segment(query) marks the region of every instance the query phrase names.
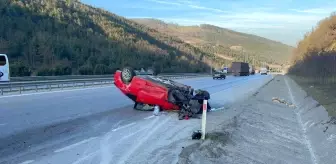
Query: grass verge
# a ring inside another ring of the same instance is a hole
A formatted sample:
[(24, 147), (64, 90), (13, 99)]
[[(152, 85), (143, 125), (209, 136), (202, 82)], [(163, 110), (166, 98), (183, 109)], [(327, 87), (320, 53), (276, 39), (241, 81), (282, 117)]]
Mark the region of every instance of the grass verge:
[(309, 78), (301, 77), (299, 76), (289, 75), (290, 79), (291, 78), (305, 90), (309, 96), (311, 96), (323, 106), (325, 107), (327, 111), (330, 117), (336, 117), (336, 84), (335, 82), (325, 83), (320, 83), (320, 80), (316, 80)]

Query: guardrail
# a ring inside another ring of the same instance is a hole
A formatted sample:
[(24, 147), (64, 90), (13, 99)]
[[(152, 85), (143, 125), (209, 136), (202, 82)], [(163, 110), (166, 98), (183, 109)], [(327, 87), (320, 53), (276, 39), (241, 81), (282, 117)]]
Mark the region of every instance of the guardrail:
[[(56, 80), (34, 81), (14, 82), (0, 83), (0, 95), (3, 95), (7, 93), (17, 93), (22, 94), (23, 92), (32, 91), (30, 92), (48, 91), (54, 90), (56, 89), (61, 90), (69, 88), (81, 88), (91, 86), (101, 86), (106, 85), (113, 84), (114, 80), (113, 81), (113, 76), (112, 76), (108, 78), (98, 78), (78, 79)], [(170, 79), (174, 79), (189, 78), (193, 77), (206, 76), (205, 74), (190, 74), (186, 75), (159, 75), (159, 77), (162, 77)]]
[[(108, 78), (113, 77), (113, 74), (106, 74), (104, 75), (71, 75), (53, 76), (31, 76), (15, 77), (11, 77), (11, 82), (30, 81), (39, 81), (56, 80), (60, 80), (79, 79), (84, 79), (103, 78)], [(178, 76), (187, 75), (200, 75), (203, 73), (163, 73), (158, 75), (163, 76), (167, 76), (171, 75), (174, 76), (180, 75)], [(143, 72), (138, 72), (141, 73)]]

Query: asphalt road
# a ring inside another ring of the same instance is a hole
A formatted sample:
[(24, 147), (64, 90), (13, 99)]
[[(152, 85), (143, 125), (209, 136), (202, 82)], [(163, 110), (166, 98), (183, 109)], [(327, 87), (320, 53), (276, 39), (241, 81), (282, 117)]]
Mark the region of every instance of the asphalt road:
[[(63, 91), (59, 91), (44, 93), (36, 93), (20, 95), (13, 95), (0, 97), (1, 110), (0, 119), (0, 138), (2, 138), (0, 145), (0, 163), (58, 163), (90, 163), (90, 161), (96, 161), (92, 163), (111, 163), (111, 160), (117, 158), (122, 163), (129, 160), (132, 155), (145, 143), (141, 141), (148, 142), (151, 137), (155, 136), (159, 137), (161, 131), (166, 131), (164, 124), (171, 124), (175, 126), (180, 123), (175, 115), (170, 113), (157, 117), (153, 117), (151, 112), (136, 111), (132, 109), (132, 102), (127, 98), (116, 88), (111, 85), (102, 87)], [(212, 96), (210, 102), (213, 107), (219, 108), (234, 102), (255, 90), (272, 77), (270, 76), (255, 75), (246, 77), (229, 77), (224, 80), (213, 80), (211, 77), (176, 80), (197, 88), (202, 88), (208, 90)], [(145, 135), (139, 141), (131, 139), (139, 134)], [(180, 130), (176, 127), (171, 129), (171, 134), (178, 134)], [(109, 144), (117, 142), (126, 145), (120, 146), (116, 145), (108, 146)], [(191, 120), (185, 125), (195, 123), (195, 120)], [(115, 155), (109, 155), (115, 151)], [(143, 152), (144, 158), (147, 154)], [(125, 140), (125, 142), (118, 141), (119, 140)], [(133, 140), (130, 144), (129, 139)], [(159, 145), (153, 145), (154, 148)]]

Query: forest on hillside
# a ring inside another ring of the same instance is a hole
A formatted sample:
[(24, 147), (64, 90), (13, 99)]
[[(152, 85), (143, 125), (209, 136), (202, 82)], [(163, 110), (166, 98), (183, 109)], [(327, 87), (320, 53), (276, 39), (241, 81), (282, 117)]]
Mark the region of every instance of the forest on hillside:
[[(294, 47), (289, 46), (282, 43), (278, 42), (254, 35), (238, 32), (228, 29), (206, 24), (202, 24), (198, 26), (184, 26), (176, 24), (170, 23), (166, 23), (160, 20), (154, 19), (138, 18), (140, 19), (131, 19), (137, 22), (158, 30), (160, 32), (165, 33), (176, 36), (185, 41), (195, 46), (208, 53), (221, 54), (221, 55), (233, 57), (235, 61), (244, 61), (247, 55), (249, 57), (248, 62), (258, 66), (262, 64), (260, 63), (266, 62), (269, 64), (288, 64), (289, 59), (292, 51)], [(231, 47), (240, 47), (243, 49), (231, 49)]]
[(92, 74), (105, 74), (112, 73), (117, 69), (124, 66), (131, 66), (137, 69), (152, 67), (158, 72), (200, 72), (209, 71), (209, 63), (222, 64), (223, 60), (215, 60), (213, 54), (206, 53), (195, 47), (182, 41), (179, 38), (162, 34), (157, 31), (103, 10), (89, 6), (75, 0), (58, 1), (52, 0), (2, 0), (0, 3), (0, 53), (8, 54), (10, 60), (11, 76), (47, 75)]
[(315, 83), (325, 83), (323, 84), (332, 83), (336, 83), (336, 14), (334, 13), (326, 19), (320, 21), (316, 27), (310, 32), (305, 35), (303, 39), (299, 42), (297, 47), (294, 51), (292, 61), (292, 65), (290, 69), (289, 68), (289, 73), (295, 75), (308, 78), (315, 79)]

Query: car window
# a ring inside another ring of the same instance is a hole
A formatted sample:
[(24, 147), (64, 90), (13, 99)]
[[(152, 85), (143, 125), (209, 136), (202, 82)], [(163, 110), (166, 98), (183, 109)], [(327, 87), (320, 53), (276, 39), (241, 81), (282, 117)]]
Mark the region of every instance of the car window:
[(0, 66), (2, 66), (6, 65), (6, 60), (5, 56), (0, 56)]

